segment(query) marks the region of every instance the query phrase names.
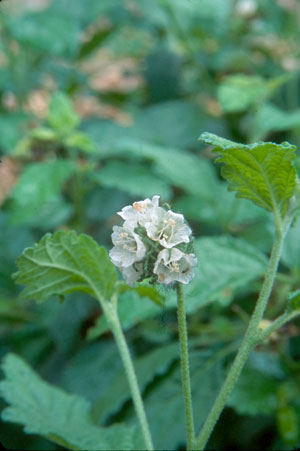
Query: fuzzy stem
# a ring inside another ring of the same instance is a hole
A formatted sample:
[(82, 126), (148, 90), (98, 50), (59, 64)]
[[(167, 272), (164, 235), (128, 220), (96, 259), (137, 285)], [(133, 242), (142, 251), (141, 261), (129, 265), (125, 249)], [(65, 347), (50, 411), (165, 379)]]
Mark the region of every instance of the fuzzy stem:
[(187, 431), (187, 450), (194, 450), (194, 442), (195, 436), (194, 427), (193, 410), (192, 405), (191, 390), (189, 366), (188, 345), (187, 331), (185, 307), (184, 300), (184, 296), (183, 285), (178, 282), (177, 285), (177, 304), (178, 326), (180, 346), (181, 362), (181, 368), (183, 389), (185, 410), (186, 423)]
[(284, 234), (277, 230), (265, 277), (255, 309), (253, 313), (246, 333), (239, 350), (216, 400), (196, 440), (195, 447), (196, 450), (203, 450), (205, 447), (219, 417), (224, 408), (230, 394), (247, 360), (250, 353), (256, 345), (259, 332), (259, 324), (263, 316), (271, 293), (277, 270), (280, 258), (284, 238)]
[(257, 344), (262, 342), (266, 339), (274, 332), (284, 325), (285, 324), (290, 321), (294, 318), (300, 315), (300, 311), (293, 311), (291, 312), (286, 312), (277, 318), (276, 320), (272, 322), (272, 324), (263, 331), (262, 331), (260, 336), (258, 336), (257, 340)]
[(128, 381), (135, 409), (142, 431), (146, 447), (146, 450), (150, 451), (154, 450), (152, 439), (145, 411), (143, 401), (141, 396), (135, 371), (129, 350), (115, 307), (112, 305), (110, 309), (106, 313), (112, 329), (123, 363)]

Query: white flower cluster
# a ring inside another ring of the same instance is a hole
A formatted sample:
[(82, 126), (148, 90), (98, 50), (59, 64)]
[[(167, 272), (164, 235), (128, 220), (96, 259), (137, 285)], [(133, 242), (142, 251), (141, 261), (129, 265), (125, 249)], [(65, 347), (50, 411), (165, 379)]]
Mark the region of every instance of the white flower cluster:
[(193, 267), (198, 263), (194, 254), (187, 251), (190, 244), (191, 228), (185, 223), (183, 215), (174, 213), (159, 206), (159, 196), (155, 196), (151, 199), (146, 199), (125, 207), (118, 213), (124, 221), (123, 226), (113, 226), (112, 241), (114, 245), (109, 254), (112, 261), (121, 271), (126, 282), (130, 285), (149, 277), (154, 280), (167, 285), (177, 281), (186, 284), (194, 277)]

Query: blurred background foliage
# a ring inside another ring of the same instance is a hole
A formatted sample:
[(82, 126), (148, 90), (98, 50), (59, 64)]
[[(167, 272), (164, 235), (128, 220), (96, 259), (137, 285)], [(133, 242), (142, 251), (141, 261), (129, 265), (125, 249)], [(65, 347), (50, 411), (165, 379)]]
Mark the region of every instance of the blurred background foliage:
[[(0, 3), (0, 263), (0, 353), (17, 352), (47, 380), (73, 393), (79, 393), (92, 403), (94, 423), (105, 425), (121, 420), (135, 422), (127, 386), (117, 351), (97, 303), (82, 295), (71, 295), (61, 304), (54, 298), (42, 305), (21, 302), (11, 276), (16, 269), (15, 259), (46, 232), (67, 228), (90, 234), (109, 249), (112, 225), (118, 224), (117, 211), (134, 201), (157, 194), (175, 210), (184, 214), (193, 227), (199, 264), (196, 277), (186, 290), (189, 325), (194, 406), (198, 430), (206, 416), (244, 332), (260, 286), (272, 240), (273, 229), (271, 216), (246, 200), (236, 199), (219, 176), (219, 168), (214, 166), (212, 151), (196, 142), (201, 132), (208, 131), (246, 144), (257, 140), (288, 141), (298, 146), (300, 139), (300, 3), (295, 0), (45, 0), (7, 0)], [(299, 323), (286, 326), (253, 353), (210, 441), (209, 449), (289, 449), (300, 445)], [(164, 449), (183, 449), (185, 433), (176, 340), (176, 318), (172, 290), (160, 289), (160, 295), (168, 300), (163, 308), (129, 290), (120, 297), (120, 314), (137, 366), (138, 375), (155, 440)], [(299, 223), (289, 233), (267, 317), (273, 319), (285, 306), (289, 292), (300, 286), (300, 227)], [(39, 437), (26, 435), (19, 426), (1, 422), (0, 440), (7, 449), (63, 449)], [(300, 174), (300, 159), (296, 163)]]

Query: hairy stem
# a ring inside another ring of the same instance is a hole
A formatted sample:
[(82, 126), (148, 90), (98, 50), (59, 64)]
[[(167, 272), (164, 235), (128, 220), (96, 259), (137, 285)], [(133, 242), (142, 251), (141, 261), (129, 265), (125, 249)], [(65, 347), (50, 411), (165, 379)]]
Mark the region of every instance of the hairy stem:
[(183, 388), (185, 412), (187, 432), (187, 450), (194, 450), (194, 442), (195, 436), (194, 427), (193, 410), (192, 405), (191, 390), (189, 366), (188, 345), (187, 332), (186, 317), (184, 299), (183, 285), (178, 282), (177, 285), (177, 304), (178, 326), (180, 346), (181, 362), (181, 368)]
[(106, 312), (120, 353), (125, 370), (129, 385), (135, 409), (142, 431), (147, 451), (153, 451), (154, 449), (151, 435), (143, 403), (138, 384), (137, 378), (131, 357), (127, 343), (115, 308), (113, 305), (109, 312)]
[(195, 447), (196, 450), (203, 450), (205, 447), (219, 417), (224, 408), (230, 394), (247, 360), (250, 353), (257, 343), (257, 337), (260, 331), (259, 324), (264, 314), (272, 289), (279, 262), (284, 238), (284, 234), (277, 231), (263, 284), (259, 296), (255, 309), (253, 313), (247, 330), (239, 350), (216, 400), (196, 440)]
[(300, 311), (294, 311), (290, 312), (286, 312), (280, 316), (274, 321), (273, 320), (272, 324), (263, 331), (262, 331), (260, 336), (258, 336), (257, 340), (257, 344), (262, 342), (266, 339), (274, 332), (284, 325), (285, 324), (290, 321), (294, 318), (300, 315)]

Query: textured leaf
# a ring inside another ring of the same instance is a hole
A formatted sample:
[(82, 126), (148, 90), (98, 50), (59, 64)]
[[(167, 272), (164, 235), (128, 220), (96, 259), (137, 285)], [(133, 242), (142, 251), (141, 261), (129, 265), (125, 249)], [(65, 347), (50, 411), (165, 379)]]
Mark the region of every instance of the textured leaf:
[(11, 194), (12, 202), (11, 208), (12, 218), (12, 222), (16, 224), (20, 223), (37, 223), (40, 217), (42, 218), (51, 203), (57, 203), (62, 187), (63, 182), (74, 172), (75, 168), (74, 164), (66, 160), (54, 159), (47, 161), (28, 164), (23, 171), (17, 184), (14, 188)]
[(52, 97), (50, 101), (47, 119), (52, 128), (62, 134), (66, 134), (72, 131), (79, 125), (80, 119), (79, 117), (73, 108), (71, 103), (67, 95), (62, 92), (56, 92)]
[(222, 155), (216, 160), (223, 163), (222, 171), (222, 175), (229, 181), (229, 191), (237, 191), (237, 197), (249, 199), (269, 211), (276, 211), (284, 216), (288, 205), (288, 201), (294, 192), (296, 180), (296, 173), (292, 163), (295, 157), (295, 147), (286, 142), (281, 144), (267, 143), (257, 143), (250, 145), (244, 145), (225, 140), (209, 133), (204, 133), (200, 136), (200, 140), (215, 147), (215, 151)]
[(134, 429), (123, 425), (114, 425), (108, 428), (99, 428), (91, 422), (89, 412), (90, 407), (87, 401), (76, 395), (67, 394), (60, 389), (52, 386), (43, 381), (21, 358), (13, 354), (8, 354), (4, 361), (3, 368), (6, 378), (0, 384), (0, 393), (9, 405), (2, 414), (3, 420), (23, 425), (27, 433), (42, 435), (68, 449), (85, 450), (115, 450), (120, 448), (130, 450), (135, 446)]
[(95, 180), (101, 183), (102, 186), (113, 188), (117, 188), (136, 196), (146, 197), (150, 197), (158, 193), (163, 199), (169, 199), (171, 195), (171, 191), (167, 183), (161, 178), (149, 170), (149, 168), (144, 164), (138, 163), (136, 162), (110, 161), (94, 176)]
[(17, 261), (17, 265), (19, 270), (16, 274), (16, 279), (17, 283), (25, 285), (23, 296), (38, 301), (42, 301), (53, 295), (62, 295), (78, 291), (85, 292), (97, 298), (97, 295), (105, 299), (109, 298), (113, 291), (117, 277), (117, 273), (114, 266), (111, 262), (105, 249), (101, 247), (90, 237), (84, 234), (78, 235), (74, 232), (58, 231), (54, 235), (48, 234), (43, 237), (40, 242), (33, 247), (27, 248)]
[[(146, 387), (150, 384), (157, 375), (162, 375), (166, 373), (173, 361), (179, 357), (179, 350), (177, 342), (156, 349), (136, 359), (135, 360), (135, 368), (137, 375), (139, 386), (141, 391), (144, 391)], [(130, 399), (130, 392), (127, 379), (124, 376), (124, 371), (122, 368), (111, 381), (110, 385), (102, 395), (96, 402), (92, 410), (93, 417), (97, 422), (101, 422), (120, 409), (124, 402)]]

